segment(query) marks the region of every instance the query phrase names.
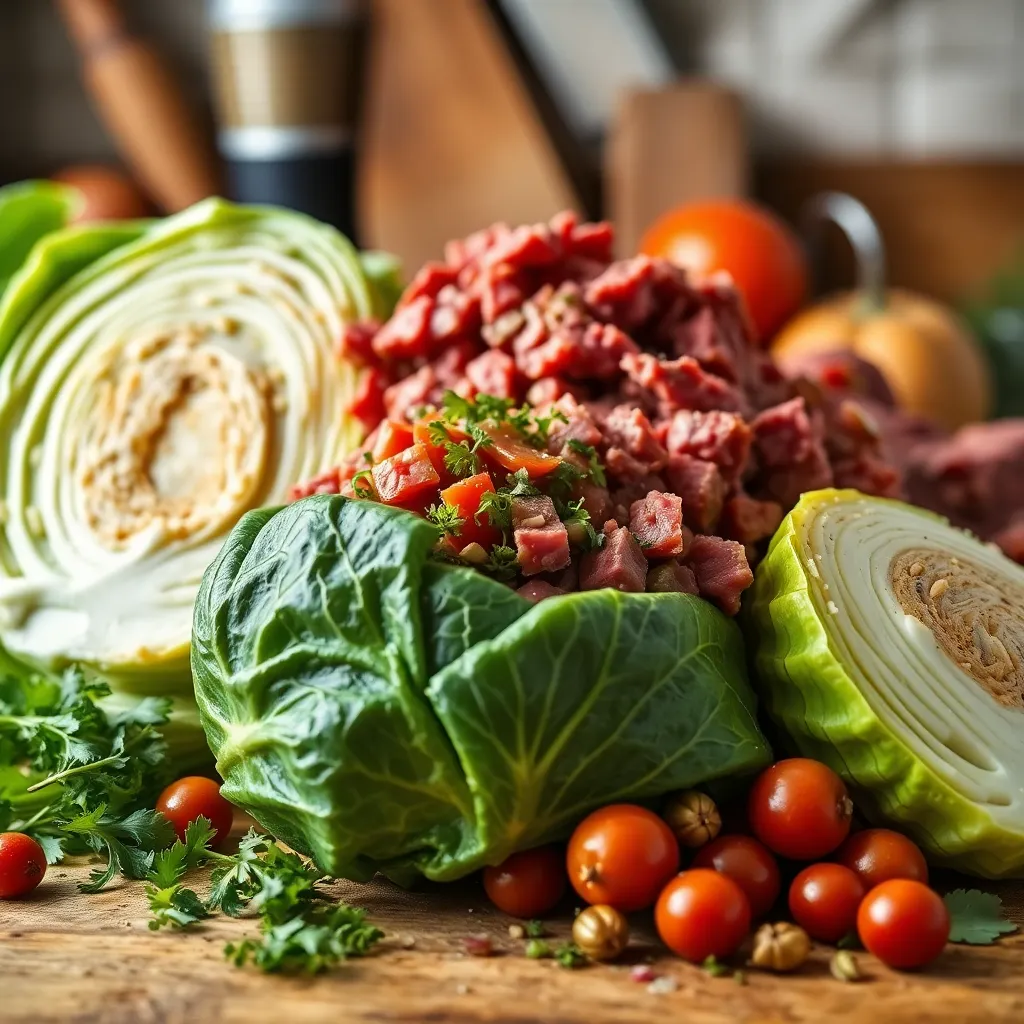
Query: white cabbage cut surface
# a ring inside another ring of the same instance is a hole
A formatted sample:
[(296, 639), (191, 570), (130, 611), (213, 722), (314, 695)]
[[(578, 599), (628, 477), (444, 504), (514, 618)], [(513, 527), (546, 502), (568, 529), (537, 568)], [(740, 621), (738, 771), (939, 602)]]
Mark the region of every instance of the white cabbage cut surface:
[(998, 551), (921, 509), (848, 491), (820, 491), (805, 496), (783, 524), (757, 574), (751, 604), (758, 673), (768, 709), (802, 751), (834, 766), (856, 789), (862, 808), (908, 831), (923, 844), (932, 860), (988, 876), (1024, 874), (1024, 570)]
[(128, 691), (191, 693), (188, 652), (194, 598), (203, 573), (232, 526), (247, 509), (284, 502), (291, 484), (331, 468), (358, 440), (358, 429), (344, 412), (355, 385), (355, 370), (340, 364), (335, 353), (344, 322), (371, 314), (371, 294), (354, 249), (334, 230), (296, 214), (209, 201), (145, 230), (134, 242), (113, 249), (51, 288), (57, 266), (74, 259), (84, 230), (51, 237), (13, 284), (0, 311), (0, 510), (0, 642), (14, 657), (52, 668), (72, 661), (91, 665)]

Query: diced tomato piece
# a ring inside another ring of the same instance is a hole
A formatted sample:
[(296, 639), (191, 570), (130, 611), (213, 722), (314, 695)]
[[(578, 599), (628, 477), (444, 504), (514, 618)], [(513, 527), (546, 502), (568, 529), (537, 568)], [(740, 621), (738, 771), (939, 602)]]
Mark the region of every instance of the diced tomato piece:
[(486, 514), (481, 515), (479, 524), (476, 519), (484, 493), (495, 493), (493, 481), (488, 473), (482, 472), (471, 477), (461, 480), (442, 490), (440, 494), (441, 500), (447, 505), (456, 509), (463, 524), (454, 543), (459, 549), (475, 541), (487, 550), (501, 539), (501, 532), (491, 525)]
[(493, 443), (480, 450), (488, 461), (510, 472), (515, 472), (523, 468), (531, 478), (541, 477), (555, 470), (561, 464), (562, 459), (532, 447), (511, 427), (506, 426), (482, 428)]
[(375, 438), (372, 448), (374, 462), (380, 462), (395, 455), (411, 446), (414, 441), (413, 429), (410, 424), (394, 420), (383, 420), (375, 432)]
[[(440, 479), (442, 486), (447, 486), (457, 479), (447, 468), (444, 464), (444, 459), (446, 452), (443, 444), (435, 444), (431, 436), (431, 424), (440, 421), (440, 416), (427, 415), (413, 425), (413, 440), (424, 447), (432, 464)], [(451, 424), (445, 423), (444, 425), (449, 437), (452, 442), (460, 442), (466, 440), (469, 435)]]
[(354, 397), (348, 407), (348, 413), (357, 419), (369, 430), (376, 426), (386, 415), (384, 393), (388, 385), (387, 377), (378, 369), (369, 369), (360, 377)]
[(427, 450), (422, 444), (414, 443), (411, 447), (373, 466), (371, 473), (380, 500), (385, 504), (407, 506), (420, 501), (436, 493), (440, 483), (440, 479), (431, 462)]

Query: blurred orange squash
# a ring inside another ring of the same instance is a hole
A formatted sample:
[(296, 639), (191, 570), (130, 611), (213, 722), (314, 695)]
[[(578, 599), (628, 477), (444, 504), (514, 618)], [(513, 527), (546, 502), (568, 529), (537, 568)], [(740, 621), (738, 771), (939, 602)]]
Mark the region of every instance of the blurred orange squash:
[(902, 409), (932, 419), (949, 430), (989, 417), (992, 405), (992, 381), (984, 354), (969, 332), (952, 311), (937, 302), (912, 292), (884, 288), (884, 259), (879, 231), (865, 208), (853, 198), (831, 192), (815, 200), (816, 216), (835, 220), (846, 233), (857, 254), (861, 281), (861, 289), (834, 297), (804, 311), (787, 324), (774, 340), (773, 352), (782, 366), (810, 353), (848, 350), (876, 366), (885, 378)]

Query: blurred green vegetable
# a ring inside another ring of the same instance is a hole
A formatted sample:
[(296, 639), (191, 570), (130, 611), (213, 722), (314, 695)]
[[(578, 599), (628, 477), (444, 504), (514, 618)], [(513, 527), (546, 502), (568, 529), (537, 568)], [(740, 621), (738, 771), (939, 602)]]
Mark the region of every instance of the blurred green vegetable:
[(44, 236), (65, 226), (74, 214), (81, 201), (76, 191), (66, 186), (46, 181), (26, 181), (0, 188), (0, 298), (4, 292), (10, 279), (24, 262), (35, 243)]

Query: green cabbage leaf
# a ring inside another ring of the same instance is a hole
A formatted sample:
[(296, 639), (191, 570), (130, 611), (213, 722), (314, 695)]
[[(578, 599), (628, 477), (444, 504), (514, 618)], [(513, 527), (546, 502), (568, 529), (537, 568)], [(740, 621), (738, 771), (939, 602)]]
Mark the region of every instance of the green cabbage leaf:
[(468, 568), (440, 564), (431, 559), (437, 530), (417, 516), (370, 502), (316, 495), (280, 510), (260, 510), (243, 518), (205, 575), (195, 609), (191, 658), (200, 713), (229, 798), (332, 876), (366, 879), (379, 870), (402, 882), (453, 879), (519, 850), (564, 837), (591, 808), (619, 800), (644, 800), (713, 779), (753, 771), (768, 762), (771, 753), (758, 728), (737, 627), (707, 603), (685, 595), (624, 594), (611, 590), (567, 595), (532, 606), (507, 587)]

